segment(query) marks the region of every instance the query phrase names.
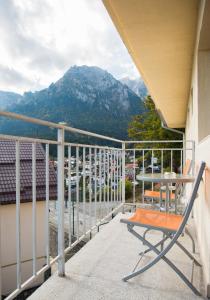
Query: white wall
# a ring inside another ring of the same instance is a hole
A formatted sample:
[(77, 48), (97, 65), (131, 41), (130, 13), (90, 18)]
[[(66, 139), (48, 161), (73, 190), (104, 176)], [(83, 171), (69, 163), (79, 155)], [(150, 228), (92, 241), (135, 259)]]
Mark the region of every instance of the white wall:
[(186, 126), (186, 139), (195, 139), (195, 152), (196, 166), (202, 161), (207, 162), (207, 169), (205, 172), (199, 191), (199, 197), (196, 199), (194, 209), (194, 216), (201, 257), (203, 265), (204, 279), (206, 288), (210, 290), (210, 50), (200, 51), (196, 51), (195, 59), (192, 82), (192, 93), (189, 102)]
[(198, 56), (198, 68), (197, 72), (198, 76), (198, 97), (199, 101), (198, 106), (198, 137), (199, 141), (200, 141), (207, 137), (210, 133), (210, 50), (206, 50), (204, 51), (199, 51)]
[[(12, 205), (1, 205), (1, 236), (0, 245), (2, 276), (2, 291), (3, 295), (5, 295), (12, 291), (16, 289), (16, 220), (16, 212), (15, 205), (11, 204)], [(32, 207), (32, 203), (21, 203), (21, 258), (22, 278), (22, 282), (28, 279), (32, 274)], [(44, 225), (45, 211), (45, 202), (41, 201), (42, 202), (37, 202), (37, 257), (40, 257), (37, 261), (37, 271), (44, 265), (46, 261), (45, 256), (45, 229)], [(40, 281), (38, 282), (34, 282), (32, 286), (37, 285)]]

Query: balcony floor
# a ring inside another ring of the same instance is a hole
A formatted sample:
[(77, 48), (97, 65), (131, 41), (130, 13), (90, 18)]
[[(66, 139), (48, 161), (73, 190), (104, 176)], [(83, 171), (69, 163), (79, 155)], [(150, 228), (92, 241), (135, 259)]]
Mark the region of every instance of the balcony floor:
[[(155, 299), (191, 299), (200, 299), (200, 297), (196, 297), (177, 275), (168, 266), (165, 262), (161, 261), (152, 268), (141, 275), (132, 279), (128, 283), (121, 280), (123, 276), (131, 272), (138, 259), (138, 253), (144, 249), (143, 245), (127, 231), (126, 225), (119, 222), (122, 217), (128, 217), (129, 215), (120, 213), (108, 224), (101, 227), (101, 231), (66, 263), (66, 277), (60, 278), (55, 274), (37, 290), (29, 299), (32, 300), (56, 299), (63, 300), (71, 299), (76, 300), (95, 300), (112, 299), (116, 300)], [(185, 273), (190, 278), (192, 271), (192, 263), (180, 249), (175, 245), (169, 256)], [(201, 285), (201, 269), (195, 266), (194, 269), (194, 281), (199, 290)], [(152, 231), (149, 234), (151, 241), (155, 242), (159, 236), (158, 232)], [(185, 245), (188, 245), (190, 250), (191, 244), (189, 239), (186, 235), (179, 240)], [(151, 253), (143, 258), (143, 263), (151, 259), (152, 255)]]

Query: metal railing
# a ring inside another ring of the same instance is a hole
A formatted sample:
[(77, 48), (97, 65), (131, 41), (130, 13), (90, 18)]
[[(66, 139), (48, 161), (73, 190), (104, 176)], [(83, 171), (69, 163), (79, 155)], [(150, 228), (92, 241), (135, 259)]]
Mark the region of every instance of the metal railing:
[[(125, 152), (123, 152), (121, 147), (122, 141), (104, 136), (66, 126), (61, 124), (57, 124), (6, 112), (0, 112), (0, 115), (6, 117), (39, 125), (46, 126), (57, 130), (57, 140), (53, 140), (0, 134), (0, 140), (10, 141), (14, 141), (16, 150), (15, 157), (15, 166), (16, 202), (15, 206), (16, 214), (16, 241), (11, 241), (11, 245), (16, 248), (15, 262), (12, 264), (16, 266), (16, 288), (8, 295), (6, 299), (13, 299), (22, 291), (28, 287), (45, 273), (56, 262), (59, 276), (64, 276), (65, 272), (65, 255), (79, 243), (89, 235), (94, 234), (98, 231), (99, 226), (107, 220), (116, 212), (120, 209), (124, 200), (123, 183), (123, 165)], [(32, 144), (31, 151), (32, 197), (31, 201), (32, 217), (31, 224), (24, 224), (32, 229), (31, 245), (23, 245), (21, 235), (21, 208), (22, 204), (21, 197), (21, 163), (20, 150), (23, 143), (28, 143)], [(39, 236), (39, 232), (37, 232), (38, 213), (37, 208), (37, 196), (36, 169), (37, 159), (36, 154), (37, 144), (41, 144), (45, 152), (45, 194), (45, 218), (43, 231), (45, 231), (45, 250), (43, 254), (45, 258), (44, 266), (40, 266), (38, 259), (38, 245), (37, 236)], [(68, 142), (65, 138), (65, 133), (69, 132), (84, 135), (94, 138), (105, 140), (119, 145), (120, 147), (81, 144)], [(31, 275), (27, 280), (23, 281), (23, 263), (22, 250), (24, 246), (31, 248)], [(50, 163), (54, 165), (55, 171), (57, 175), (57, 199), (50, 201)], [(57, 255), (51, 256), (50, 249), (50, 226), (53, 225), (57, 232)], [(57, 152), (57, 157), (53, 156), (53, 162), (50, 162), (50, 155), (52, 148)], [(53, 217), (51, 221), (51, 214)]]
[[(151, 172), (157, 172), (157, 164), (161, 173), (168, 167), (172, 170), (175, 157), (175, 152), (179, 152), (178, 159), (176, 153), (176, 160), (181, 172), (185, 161), (185, 150), (193, 151), (193, 146), (186, 148), (186, 141), (170, 141), (182, 146), (171, 148), (149, 147), (148, 144), (157, 145), (160, 141), (124, 141), (93, 133), (60, 124), (49, 122), (7, 112), (0, 112), (0, 116), (57, 129), (57, 140), (26, 137), (0, 134), (0, 140), (14, 141), (16, 151), (15, 155), (16, 197), (15, 209), (16, 213), (16, 241), (15, 246), (16, 250), (14, 266), (16, 267), (16, 288), (6, 295), (8, 300), (14, 298), (44, 274), (52, 265), (57, 264), (58, 276), (65, 276), (65, 255), (83, 240), (97, 232), (100, 226), (126, 205), (144, 202), (143, 194), (145, 186), (143, 181), (141, 189), (136, 184), (136, 174), (151, 168)], [(26, 246), (22, 244), (21, 231), (21, 163), (20, 150), (22, 143), (29, 143), (33, 146), (31, 156), (32, 160), (31, 168), (32, 180), (32, 197), (31, 201), (32, 217), (31, 224), (26, 224), (32, 228), (31, 246), (31, 275), (24, 281), (22, 272), (23, 266), (22, 248)], [(38, 250), (37, 237), (39, 233), (37, 229), (38, 216), (37, 205), (36, 164), (36, 144), (41, 144), (44, 150), (45, 164), (44, 180), (45, 189), (44, 210), (45, 208), (44, 227), (45, 234), (44, 243), (44, 265), (40, 266), (38, 259)], [(65, 133), (74, 133), (107, 141), (112, 146), (104, 146), (69, 142), (65, 137)], [(57, 177), (57, 199), (50, 200), (50, 167), (53, 164)], [(56, 244), (58, 253), (52, 256), (50, 245), (51, 233), (51, 227), (56, 228), (57, 236)], [(126, 179), (132, 183), (132, 195), (126, 196)], [(130, 175), (127, 166), (130, 161), (131, 168)], [(49, 161), (53, 150), (53, 161)], [(161, 145), (170, 142), (168, 141), (161, 141)], [(165, 165), (166, 157), (169, 166)]]
[[(126, 180), (132, 182), (132, 194), (126, 202), (130, 202), (130, 204), (135, 204), (148, 202), (145, 196), (145, 189), (149, 189), (153, 191), (155, 188), (153, 183), (146, 184), (144, 181), (140, 182), (136, 181), (136, 175), (143, 173), (156, 173), (173, 172), (182, 174), (186, 159), (186, 153), (193, 163), (194, 161), (194, 141), (172, 140), (169, 141), (163, 140), (160, 141), (126, 141), (125, 156), (127, 160), (127, 165), (125, 162), (125, 176)], [(194, 172), (194, 163), (192, 165), (192, 175)], [(173, 145), (174, 146), (169, 148), (167, 144)], [(166, 147), (163, 147), (165, 143)]]

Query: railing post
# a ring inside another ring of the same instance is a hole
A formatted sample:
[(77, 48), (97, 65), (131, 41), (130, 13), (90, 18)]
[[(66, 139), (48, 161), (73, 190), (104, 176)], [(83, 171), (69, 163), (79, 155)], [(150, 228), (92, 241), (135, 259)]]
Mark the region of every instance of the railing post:
[(64, 244), (64, 129), (60, 128), (62, 129), (58, 129), (58, 150), (57, 157), (58, 155), (57, 174), (57, 190), (58, 212), (58, 253), (59, 257), (58, 264), (58, 275), (62, 277), (65, 276), (65, 265)]
[(20, 289), (21, 285), (21, 236), (20, 232), (21, 228), (21, 221), (20, 210), (21, 212), (20, 205), (20, 143), (18, 140), (16, 143), (16, 166), (15, 164), (16, 170), (16, 248), (17, 268), (16, 272), (17, 276), (17, 288)]
[(122, 202), (124, 205), (125, 201), (125, 144), (123, 141), (122, 146)]
[[(185, 166), (186, 160), (186, 139), (184, 134), (183, 136), (183, 166)], [(183, 173), (183, 170), (182, 171)]]
[[(0, 300), (2, 299), (2, 295), (1, 297), (2, 293), (2, 269), (1, 262), (2, 258), (1, 253), (1, 243), (0, 246)], [(1, 201), (0, 204), (0, 241), (1, 239), (1, 229), (2, 231), (1, 226)]]

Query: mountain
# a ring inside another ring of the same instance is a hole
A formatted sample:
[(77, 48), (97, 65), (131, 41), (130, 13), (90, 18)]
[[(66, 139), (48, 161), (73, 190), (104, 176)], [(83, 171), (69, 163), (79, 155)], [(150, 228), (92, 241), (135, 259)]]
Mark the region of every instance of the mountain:
[(130, 89), (142, 99), (147, 95), (148, 95), (148, 92), (146, 87), (142, 79), (141, 78), (135, 79), (133, 80), (128, 77), (125, 77), (120, 80), (123, 84), (127, 85)]
[[(46, 120), (57, 122), (65, 122), (71, 126), (81, 129), (94, 132), (101, 134), (119, 138), (126, 138), (128, 124), (133, 115), (141, 113), (144, 109), (143, 103), (137, 95), (126, 85), (117, 80), (108, 72), (97, 67), (79, 66), (73, 66), (65, 73), (63, 77), (56, 82), (51, 84), (48, 88), (35, 92), (28, 92), (23, 95), (22, 101), (10, 106), (10, 111)], [(4, 122), (0, 122), (0, 131), (15, 134), (19, 134), (42, 135), (46, 134), (46, 129), (31, 125), (20, 124), (15, 121)], [(49, 131), (47, 134), (50, 135)]]
[(22, 96), (19, 94), (11, 92), (1, 91), (0, 92), (0, 110), (4, 110), (5, 109), (9, 106), (13, 105), (20, 102), (22, 100)]

